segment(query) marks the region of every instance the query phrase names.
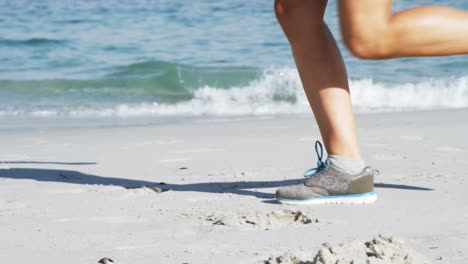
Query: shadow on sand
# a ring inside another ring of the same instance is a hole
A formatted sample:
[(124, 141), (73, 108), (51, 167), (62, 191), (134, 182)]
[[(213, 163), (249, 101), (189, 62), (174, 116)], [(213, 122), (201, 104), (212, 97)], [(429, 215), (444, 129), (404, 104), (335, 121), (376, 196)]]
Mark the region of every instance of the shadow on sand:
[[(257, 189), (272, 188), (300, 183), (301, 180), (262, 181), (251, 181), (219, 182), (191, 183), (183, 184), (174, 184), (140, 180), (100, 176), (87, 174), (72, 170), (43, 169), (35, 168), (11, 168), (9, 169), (0, 169), (0, 178), (19, 179), (25, 179), (49, 182), (59, 182), (72, 184), (91, 185), (119, 186), (128, 189), (140, 188), (144, 186), (149, 187), (158, 187), (175, 191), (185, 191), (215, 193), (231, 193), (239, 195), (246, 195), (260, 198), (271, 199), (275, 198), (275, 193), (270, 193), (261, 192)], [(376, 183), (375, 188), (386, 188), (421, 191), (432, 191), (433, 189), (415, 186), (397, 184), (381, 183)], [(47, 162), (43, 164), (66, 164), (64, 163)], [(66, 163), (69, 164), (96, 164), (94, 163)]]

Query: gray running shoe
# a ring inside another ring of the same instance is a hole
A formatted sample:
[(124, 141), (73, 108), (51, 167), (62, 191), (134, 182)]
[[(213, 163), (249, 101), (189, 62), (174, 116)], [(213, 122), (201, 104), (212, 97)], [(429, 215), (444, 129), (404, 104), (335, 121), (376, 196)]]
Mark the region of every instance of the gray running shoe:
[(377, 201), (377, 196), (374, 190), (374, 176), (378, 175), (378, 171), (368, 166), (364, 168), (361, 173), (354, 175), (348, 174), (328, 161), (322, 162), (323, 150), (322, 144), (317, 140), (315, 146), (318, 158), (317, 168), (307, 170), (303, 175), (307, 178), (302, 184), (290, 186), (282, 187), (277, 190), (276, 194), (278, 202), (284, 204), (368, 204)]

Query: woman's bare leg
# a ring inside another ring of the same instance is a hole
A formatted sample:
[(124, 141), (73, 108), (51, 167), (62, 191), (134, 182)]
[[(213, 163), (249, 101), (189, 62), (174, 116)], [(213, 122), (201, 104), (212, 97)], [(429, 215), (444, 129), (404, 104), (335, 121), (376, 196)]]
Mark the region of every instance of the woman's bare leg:
[(323, 19), (324, 12), (327, 4), (327, 0), (275, 0), (275, 9), (278, 20), (290, 43), (293, 53), (304, 88), (318, 124), (324, 143), (329, 154), (339, 155), (355, 159), (361, 159), (351, 102), (346, 70), (340, 52), (334, 39)]
[(468, 54), (468, 12), (461, 10), (439, 6), (426, 6), (414, 8), (392, 14), (391, 10), (392, 0), (339, 0), (339, 8), (341, 19), (341, 27), (344, 41), (352, 52), (359, 57), (369, 59), (380, 59), (400, 57), (453, 55), (460, 54)]

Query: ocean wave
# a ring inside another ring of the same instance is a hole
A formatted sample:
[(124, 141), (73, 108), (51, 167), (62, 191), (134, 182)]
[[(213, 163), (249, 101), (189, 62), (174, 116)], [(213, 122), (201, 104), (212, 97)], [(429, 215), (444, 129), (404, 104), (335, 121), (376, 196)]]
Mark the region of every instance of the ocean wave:
[(106, 77), (110, 79), (123, 80), (132, 80), (153, 79), (153, 85), (158, 84), (162, 86), (180, 87), (186, 90), (190, 90), (205, 86), (209, 86), (221, 88), (229, 88), (231, 87), (245, 85), (261, 76), (262, 71), (256, 68), (248, 67), (207, 67), (195, 66), (155, 60), (151, 60), (118, 67), (113, 69), (113, 71)]
[[(0, 116), (22, 116), (45, 117), (55, 116), (70, 117), (121, 117), (125, 118), (138, 117), (177, 116), (230, 116), (253, 115), (300, 114), (310, 113), (310, 107), (301, 85), (296, 69), (287, 68), (266, 70), (261, 76), (245, 85), (230, 87), (204, 85), (187, 91), (192, 95), (185, 99), (174, 102), (154, 101), (145, 101), (128, 103), (124, 102), (117, 102), (104, 104), (79, 104), (50, 107), (43, 105), (29, 109), (24, 109), (20, 107), (0, 108)], [(370, 79), (350, 80), (352, 98), (355, 111), (359, 113), (424, 110), (468, 107), (468, 76), (463, 77), (442, 79), (429, 79), (414, 83), (384, 83)]]
[(1, 106), (1, 97), (14, 96), (21, 94), (33, 94), (38, 97), (50, 98), (54, 100), (81, 95), (84, 100), (87, 96), (91, 101), (95, 98), (113, 103), (124, 102), (126, 97), (145, 102), (152, 100), (162, 103), (171, 103), (188, 100), (193, 97), (193, 91), (201, 87), (207, 86), (222, 89), (244, 86), (261, 77), (262, 71), (258, 69), (249, 67), (203, 67), (153, 60), (109, 68), (104, 75), (89, 79), (66, 79), (62, 78), (52, 79), (41, 79), (25, 80), (21, 79), (5, 80), (0, 80), (0, 108)]
[(40, 38), (19, 39), (1, 39), (0, 37), (0, 45), (11, 46), (23, 45), (26, 46), (41, 46), (45, 45), (62, 44), (66, 42), (65, 40), (56, 39)]

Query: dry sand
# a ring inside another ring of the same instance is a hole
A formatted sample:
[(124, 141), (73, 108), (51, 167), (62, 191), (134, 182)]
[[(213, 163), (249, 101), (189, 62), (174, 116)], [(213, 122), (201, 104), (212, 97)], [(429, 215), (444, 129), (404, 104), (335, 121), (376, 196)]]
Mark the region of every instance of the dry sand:
[(362, 115), (357, 118), (363, 153), (368, 164), (382, 171), (376, 180), (377, 203), (369, 206), (285, 206), (274, 203), (274, 192), (276, 187), (297, 182), (305, 170), (316, 165), (314, 141), (320, 137), (312, 116), (266, 118), (197, 120), (183, 123), (149, 126), (86, 128), (57, 128), (0, 130), (0, 263), (95, 263), (105, 257), (113, 259), (116, 264), (133, 263), (325, 263), (384, 263), (468, 263), (468, 184), (466, 180), (468, 168), (468, 109), (459, 110)]

